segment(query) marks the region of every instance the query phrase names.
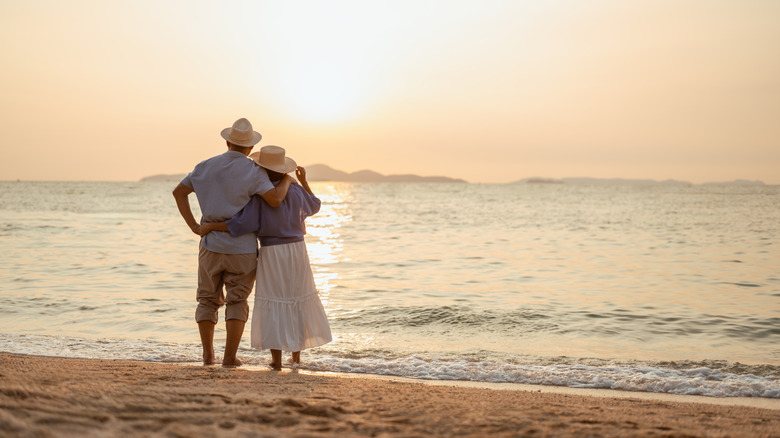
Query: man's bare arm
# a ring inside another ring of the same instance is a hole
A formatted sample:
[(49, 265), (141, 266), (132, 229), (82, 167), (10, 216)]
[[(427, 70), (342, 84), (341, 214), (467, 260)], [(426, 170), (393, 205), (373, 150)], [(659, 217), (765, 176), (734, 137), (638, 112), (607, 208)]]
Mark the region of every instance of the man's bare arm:
[(200, 225), (197, 221), (192, 213), (188, 196), (195, 191), (186, 185), (179, 183), (172, 193), (176, 201), (179, 212), (193, 233), (198, 234)]
[(220, 222), (209, 222), (200, 224), (197, 234), (201, 236), (205, 236), (207, 234), (212, 231), (229, 231), (225, 221)]
[(276, 187), (261, 195), (261, 196), (270, 206), (275, 207), (279, 206), (286, 196), (289, 189), (290, 185), (295, 180), (289, 175), (285, 175), (281, 181)]

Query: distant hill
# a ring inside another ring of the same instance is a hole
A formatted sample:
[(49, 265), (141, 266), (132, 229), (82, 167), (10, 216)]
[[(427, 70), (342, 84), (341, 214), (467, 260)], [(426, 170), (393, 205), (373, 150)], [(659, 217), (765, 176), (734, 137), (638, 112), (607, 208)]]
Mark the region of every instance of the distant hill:
[[(401, 175), (385, 175), (369, 170), (365, 170), (349, 173), (335, 169), (323, 164), (315, 164), (306, 167), (307, 175), (308, 180), (312, 182), (319, 181), (350, 182), (435, 182), (466, 183), (465, 180), (439, 176), (421, 176), (409, 174)], [(142, 178), (140, 181), (145, 182), (180, 182), (187, 174), (160, 174)]]
[[(440, 176), (420, 176), (411, 174), (397, 175), (385, 175), (369, 170), (365, 170), (349, 173), (335, 169), (323, 164), (315, 164), (306, 167), (309, 181), (360, 182), (433, 182), (468, 183), (464, 180)], [(646, 185), (682, 185), (689, 186), (694, 184), (689, 182), (669, 179), (661, 181), (646, 179), (632, 179), (610, 178), (605, 179), (580, 177), (581, 178), (563, 178), (559, 179), (538, 177), (533, 177), (514, 181), (509, 184), (623, 184)], [(160, 174), (141, 178), (141, 182), (180, 182), (187, 174)], [(763, 186), (766, 184), (759, 180), (749, 180), (739, 179), (728, 182), (709, 182), (702, 185)]]
[(422, 176), (410, 174), (396, 175), (385, 175), (369, 170), (363, 170), (351, 173), (340, 171), (323, 164), (313, 164), (315, 165), (306, 166), (307, 174), (309, 181), (327, 181), (350, 182), (435, 182), (458, 183), (466, 183), (465, 180), (441, 176)]

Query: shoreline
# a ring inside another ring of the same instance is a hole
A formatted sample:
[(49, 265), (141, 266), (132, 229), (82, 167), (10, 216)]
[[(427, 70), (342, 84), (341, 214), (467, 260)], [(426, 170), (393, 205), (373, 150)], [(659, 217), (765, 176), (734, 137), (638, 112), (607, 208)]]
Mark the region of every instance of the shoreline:
[(362, 378), (416, 383), (433, 386), (444, 386), (487, 389), (501, 391), (520, 391), (574, 395), (590, 397), (637, 399), (679, 403), (689, 403), (708, 404), (724, 406), (737, 406), (750, 407), (780, 411), (780, 399), (753, 397), (713, 397), (705, 396), (646, 392), (596, 388), (577, 388), (562, 386), (528, 384), (516, 383), (500, 383), (452, 380), (426, 380), (387, 375), (327, 372), (300, 370), (300, 374), (331, 376), (339, 378)]
[[(294, 369), (286, 367), (280, 372), (296, 372), (304, 375), (321, 376), (350, 379), (371, 379), (394, 382), (401, 382), (434, 386), (487, 389), (501, 391), (520, 391), (574, 395), (590, 397), (623, 398), (627, 399), (632, 398), (636, 399), (680, 403), (691, 403), (708, 404), (724, 406), (737, 406), (776, 410), (780, 411), (780, 399), (756, 397), (717, 397), (697, 395), (674, 394), (599, 388), (580, 388), (563, 386), (517, 383), (502, 383), (460, 380), (446, 380), (420, 379), (400, 376), (377, 374), (322, 371), (314, 371), (303, 369)], [(255, 372), (261, 372), (269, 370), (267, 366), (244, 365), (240, 368)], [(200, 366), (200, 362), (177, 363), (182, 366)]]
[[(767, 437), (780, 435), (780, 410), (734, 404), (723, 405), (703, 402), (694, 396), (672, 396), (673, 400), (640, 397), (640, 393), (616, 393), (611, 390), (579, 390), (571, 388), (493, 385), (489, 388), (467, 382), (422, 381), (385, 376), (324, 374), (286, 368), (281, 373), (258, 367), (225, 368), (214, 366), (119, 360), (61, 358), (0, 353), (0, 436), (218, 436), (380, 436), (393, 437), (424, 436), (516, 436), (526, 434), (540, 436), (638, 436)], [(563, 393), (572, 390), (585, 393)]]

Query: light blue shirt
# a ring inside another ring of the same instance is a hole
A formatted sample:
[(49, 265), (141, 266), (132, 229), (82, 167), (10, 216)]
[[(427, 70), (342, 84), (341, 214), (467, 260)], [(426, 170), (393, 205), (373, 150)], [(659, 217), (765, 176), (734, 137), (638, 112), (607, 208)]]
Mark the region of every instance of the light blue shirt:
[[(261, 195), (274, 188), (265, 171), (242, 153), (235, 151), (228, 151), (200, 163), (180, 182), (194, 190), (202, 213), (202, 222), (220, 222), (229, 219), (243, 208), (249, 201), (253, 195)], [(255, 253), (257, 249), (257, 241), (253, 232), (232, 237), (229, 232), (213, 231), (202, 238), (203, 245), (209, 251), (226, 254), (242, 254)]]

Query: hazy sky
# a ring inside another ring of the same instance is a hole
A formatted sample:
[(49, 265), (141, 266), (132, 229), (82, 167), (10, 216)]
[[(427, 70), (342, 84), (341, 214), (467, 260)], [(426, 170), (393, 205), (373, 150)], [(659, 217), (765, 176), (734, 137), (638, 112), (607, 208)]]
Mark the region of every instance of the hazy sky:
[(264, 137), (260, 145), (282, 145), (301, 165), (323, 163), (344, 171), (370, 169), (386, 174), (446, 175), (474, 182), (507, 182), (531, 176), (681, 179), (697, 183), (745, 178), (780, 185), (780, 1), (774, 0), (454, 1), (336, 1), (0, 0), (0, 180), (135, 180), (157, 173), (186, 173), (200, 161), (225, 150), (219, 131), (246, 116)]

